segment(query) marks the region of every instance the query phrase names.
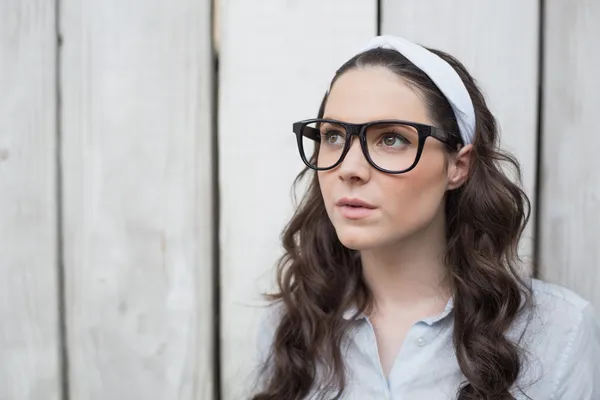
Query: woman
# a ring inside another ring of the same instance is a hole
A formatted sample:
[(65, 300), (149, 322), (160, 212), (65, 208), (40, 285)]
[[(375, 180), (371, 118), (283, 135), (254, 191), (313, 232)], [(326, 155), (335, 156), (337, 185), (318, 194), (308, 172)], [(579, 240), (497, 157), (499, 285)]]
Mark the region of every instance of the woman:
[(600, 344), (591, 304), (564, 288), (525, 277), (518, 269), (517, 244), (529, 216), (529, 202), (524, 192), (504, 174), (502, 162), (520, 175), (518, 163), (498, 148), (498, 126), (475, 82), (460, 62), (441, 51), (429, 50), (400, 38), (381, 35), (338, 70), (319, 110), (318, 119), (293, 124), (301, 156), (307, 167), (298, 178), (314, 170), (310, 188), (283, 234), (285, 254), (278, 267), (278, 292), (270, 297), (276, 305), (264, 325), (260, 339), (263, 361), (258, 390), (252, 400), (333, 399), (535, 399), (600, 400)]

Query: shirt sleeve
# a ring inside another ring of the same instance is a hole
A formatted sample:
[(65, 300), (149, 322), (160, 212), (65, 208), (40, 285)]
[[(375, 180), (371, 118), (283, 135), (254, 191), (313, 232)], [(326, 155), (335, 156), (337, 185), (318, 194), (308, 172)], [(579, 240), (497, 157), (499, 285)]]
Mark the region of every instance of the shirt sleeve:
[(561, 360), (557, 367), (558, 376), (551, 400), (600, 400), (600, 326), (596, 318), (593, 306), (589, 304), (582, 311), (579, 323), (575, 325), (571, 331)]
[(269, 373), (268, 358), (270, 354), (275, 332), (281, 316), (281, 306), (278, 304), (266, 307), (261, 313), (262, 315), (259, 321), (254, 351), (252, 374), (253, 377), (251, 387), (251, 392), (256, 392), (263, 388), (268, 378)]

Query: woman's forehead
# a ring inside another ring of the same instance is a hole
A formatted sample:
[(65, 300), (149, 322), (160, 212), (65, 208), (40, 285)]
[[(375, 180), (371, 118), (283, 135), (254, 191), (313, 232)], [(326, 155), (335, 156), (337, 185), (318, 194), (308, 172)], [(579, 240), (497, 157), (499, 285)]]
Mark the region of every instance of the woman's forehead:
[(348, 122), (357, 123), (383, 119), (398, 119), (426, 123), (430, 123), (425, 102), (404, 80), (392, 72), (382, 67), (354, 68), (340, 76), (331, 88), (324, 111), (324, 117), (336, 119)]

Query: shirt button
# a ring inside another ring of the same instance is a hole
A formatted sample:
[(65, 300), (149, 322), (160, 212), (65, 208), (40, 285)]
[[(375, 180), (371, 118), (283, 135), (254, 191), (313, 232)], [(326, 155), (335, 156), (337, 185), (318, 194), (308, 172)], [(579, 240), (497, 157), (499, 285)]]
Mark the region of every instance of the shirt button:
[(417, 344), (420, 348), (421, 347), (425, 345), (425, 339), (424, 341), (423, 337), (419, 337), (417, 340)]

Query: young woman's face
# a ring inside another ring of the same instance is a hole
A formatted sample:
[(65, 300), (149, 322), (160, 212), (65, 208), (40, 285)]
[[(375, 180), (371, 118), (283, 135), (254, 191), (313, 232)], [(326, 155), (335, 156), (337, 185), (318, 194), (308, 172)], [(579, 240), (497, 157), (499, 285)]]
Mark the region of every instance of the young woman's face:
[[(426, 230), (433, 222), (443, 218), (444, 195), (452, 179), (452, 163), (442, 143), (432, 137), (427, 139), (419, 162), (414, 169), (406, 173), (394, 175), (381, 172), (372, 167), (363, 155), (358, 138), (354, 137), (351, 147), (342, 164), (331, 170), (318, 172), (318, 178), (327, 212), (335, 228), (340, 241), (347, 247), (357, 250), (366, 250), (395, 244)], [(403, 80), (392, 72), (383, 68), (372, 67), (361, 69), (353, 69), (340, 76), (331, 89), (325, 108), (323, 117), (351, 123), (363, 123), (376, 120), (395, 119), (434, 125), (430, 118), (425, 104), (416, 92), (406, 85)], [(358, 209), (342, 205), (344, 199), (362, 201), (373, 207)]]

